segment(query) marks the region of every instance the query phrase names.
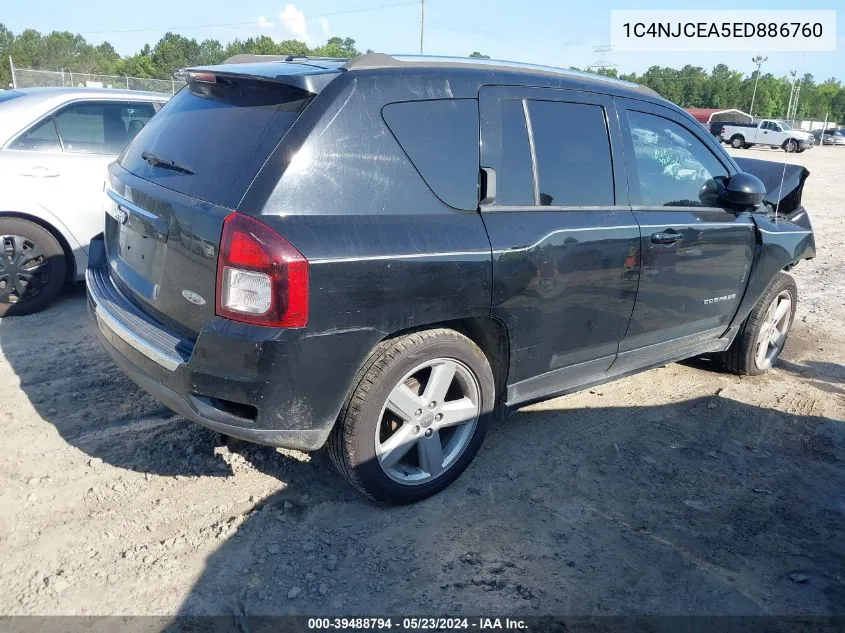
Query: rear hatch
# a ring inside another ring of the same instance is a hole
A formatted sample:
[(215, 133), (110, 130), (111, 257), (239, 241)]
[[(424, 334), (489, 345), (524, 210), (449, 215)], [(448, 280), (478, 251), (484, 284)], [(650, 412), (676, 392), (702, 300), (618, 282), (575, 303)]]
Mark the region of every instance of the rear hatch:
[(105, 242), (112, 279), (133, 302), (168, 326), (193, 339), (204, 324), (214, 316), (217, 254), (224, 220), (238, 205), (267, 158), (326, 81), (329, 70), (300, 64), (268, 63), (253, 65), (228, 65), (188, 71), (188, 85), (173, 97), (145, 127), (110, 168), (107, 184)]

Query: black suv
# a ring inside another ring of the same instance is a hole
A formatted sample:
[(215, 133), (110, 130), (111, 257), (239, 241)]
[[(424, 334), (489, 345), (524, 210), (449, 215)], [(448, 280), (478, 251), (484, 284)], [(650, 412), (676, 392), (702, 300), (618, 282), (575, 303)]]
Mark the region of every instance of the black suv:
[(452, 482), (475, 457), (491, 420), (507, 410), (678, 359), (720, 351), (728, 370), (754, 374), (769, 368), (783, 346), (796, 307), (796, 284), (780, 271), (814, 254), (814, 237), (798, 191), (775, 213), (764, 201), (764, 184), (743, 172), (696, 120), (646, 88), (597, 76), (502, 62), (369, 55), (351, 60), (299, 59), (250, 62), (189, 69), (187, 85), (152, 119), (108, 171), (106, 232), (92, 243), (87, 274), (89, 302), (104, 345), (128, 376), (180, 415), (224, 434), (270, 445), (312, 451), (327, 444), (336, 467), (353, 485), (376, 500), (403, 504), (430, 496)]

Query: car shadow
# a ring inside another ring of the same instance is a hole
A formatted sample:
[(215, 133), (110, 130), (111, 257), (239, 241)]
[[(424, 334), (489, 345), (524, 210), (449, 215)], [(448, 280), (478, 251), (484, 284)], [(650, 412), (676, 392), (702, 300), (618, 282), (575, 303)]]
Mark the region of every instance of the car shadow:
[(58, 300), (41, 313), (0, 319), (0, 351), (10, 365), (29, 403), (40, 418), (53, 425), (64, 440), (92, 457), (117, 467), (159, 475), (191, 475), (228, 476), (232, 469), (213, 451), (220, 442), (219, 435), (180, 418), (142, 391), (121, 372), (99, 343), (87, 307), (84, 284), (79, 284), (66, 290)]
[[(658, 406), (574, 407), (564, 398), (531, 407), (493, 426), (481, 451), (466, 473), (440, 495), (410, 507), (383, 507), (367, 501), (334, 473), (324, 450), (308, 456), (242, 443), (231, 443), (228, 450), (284, 484), (282, 490), (256, 502), (233, 534), (206, 559), (205, 567), (178, 611), (180, 616), (216, 616), (221, 623), (255, 631), (251, 617), (279, 614), (527, 614), (587, 615), (628, 614), (845, 614), (845, 548), (841, 528), (845, 504), (845, 424), (829, 418), (766, 409), (718, 396), (676, 401)], [(125, 378), (98, 344), (82, 289), (76, 289), (41, 314), (0, 320), (0, 346), (33, 410), (71, 445), (114, 466), (156, 474), (230, 475), (230, 467), (214, 450), (220, 437), (169, 412)], [(836, 366), (814, 368), (838, 376)], [(200, 459), (186, 458), (186, 447)]]
[(281, 472), (264, 448), (244, 449), (257, 468), (284, 479), (287, 489), (257, 503), (235, 534), (207, 558), (205, 568), (173, 622), (198, 625), (193, 616), (218, 616), (243, 630), (264, 630), (259, 615), (477, 614), (546, 615), (671, 614), (747, 615), (776, 614), (845, 614), (845, 542), (839, 537), (845, 504), (845, 425), (832, 419), (769, 410), (719, 397), (698, 398), (661, 406), (566, 408), (566, 399), (553, 401), (559, 408), (525, 410), (494, 426), (470, 469), (442, 494), (410, 507), (385, 507), (369, 502), (331, 476), (325, 451)]

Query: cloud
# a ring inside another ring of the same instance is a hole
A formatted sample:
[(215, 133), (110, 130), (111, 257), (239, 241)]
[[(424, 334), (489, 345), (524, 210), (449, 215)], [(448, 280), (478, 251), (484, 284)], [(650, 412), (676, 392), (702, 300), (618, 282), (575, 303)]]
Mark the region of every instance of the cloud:
[(269, 20), (263, 16), (260, 16), (257, 21), (258, 27), (262, 29), (269, 28), (273, 26), (273, 23)]
[(306, 19), (304, 13), (293, 4), (286, 4), (279, 17), (283, 28), (295, 39), (307, 42), (310, 40), (307, 30)]
[(324, 17), (320, 17), (320, 25), (324, 35), (327, 39), (331, 39), (332, 35), (328, 18)]

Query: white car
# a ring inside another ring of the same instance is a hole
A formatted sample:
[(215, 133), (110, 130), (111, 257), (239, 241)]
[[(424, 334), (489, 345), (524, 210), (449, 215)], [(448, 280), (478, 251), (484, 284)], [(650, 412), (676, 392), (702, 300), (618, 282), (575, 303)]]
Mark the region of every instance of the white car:
[(86, 266), (88, 245), (91, 238), (102, 231), (104, 220), (102, 194), (106, 167), (168, 99), (170, 95), (124, 90), (80, 88), (33, 88), (0, 91), (0, 317), (36, 312), (50, 303), (67, 283), (83, 279)]
[(777, 148), (781, 148), (788, 152), (800, 152), (813, 147), (814, 139), (811, 133), (791, 128), (786, 122), (778, 120), (769, 120), (765, 119), (753, 124), (725, 123), (721, 131), (721, 138), (723, 142), (729, 142), (733, 149), (748, 148), (754, 145), (765, 145)]

